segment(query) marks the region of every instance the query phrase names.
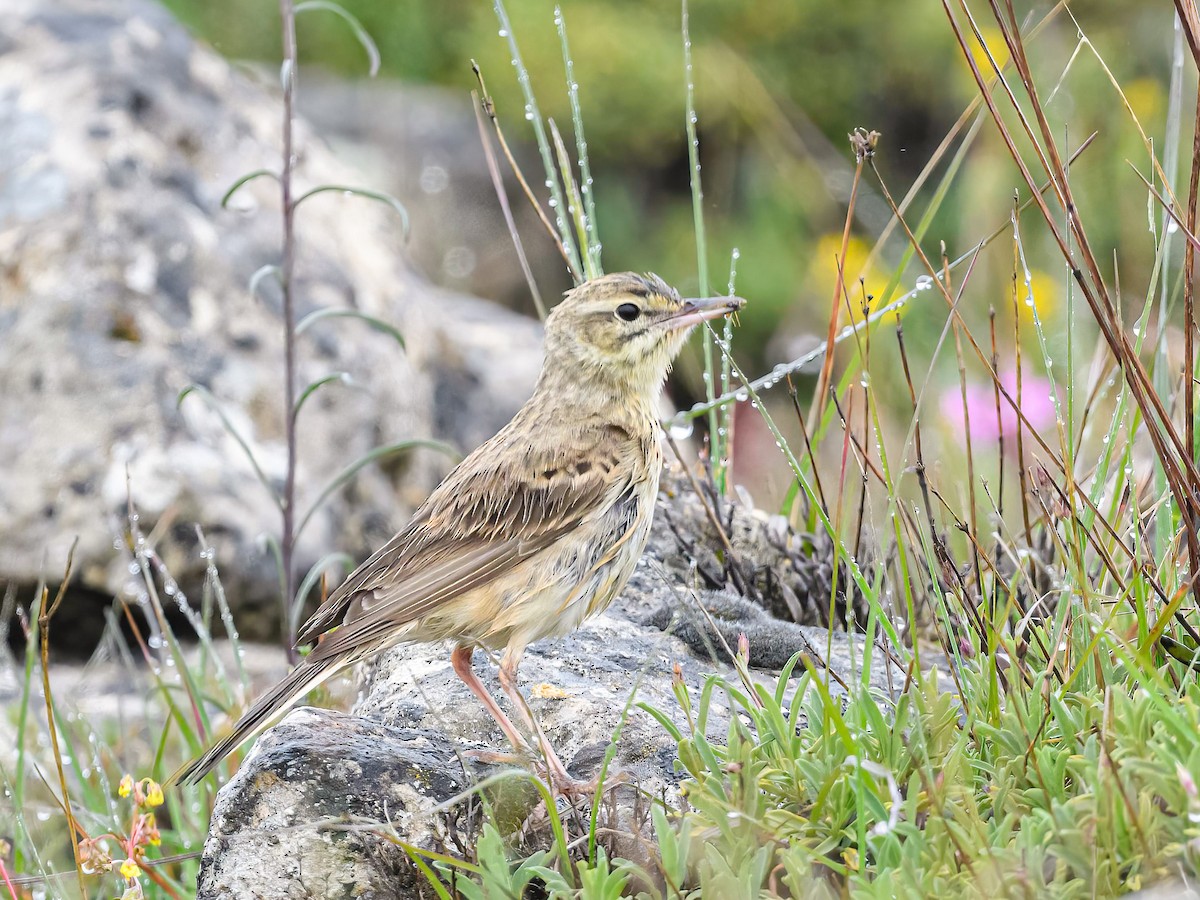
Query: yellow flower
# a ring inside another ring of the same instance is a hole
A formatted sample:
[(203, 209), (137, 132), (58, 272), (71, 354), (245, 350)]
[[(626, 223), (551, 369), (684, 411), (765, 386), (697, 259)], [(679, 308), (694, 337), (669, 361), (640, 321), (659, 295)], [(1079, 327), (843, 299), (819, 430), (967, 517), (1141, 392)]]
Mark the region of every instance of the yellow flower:
[[(839, 276), (839, 260), (844, 290), (838, 298), (839, 317), (843, 317), (847, 309), (847, 296), (851, 321), (861, 321), (863, 303), (868, 302), (873, 313), (881, 303), (881, 295), (887, 283), (867, 265), (871, 248), (860, 238), (852, 236), (848, 242), (845, 260), (841, 258), (842, 236), (840, 232), (823, 235), (817, 242), (809, 265), (808, 282), (825, 304), (830, 301)], [(864, 281), (860, 287), (859, 278)]]
[[(992, 66), (993, 59), (997, 67), (1003, 69), (1009, 57), (1007, 45), (1001, 32), (995, 27), (982, 26), (979, 31), (985, 45), (981, 46), (978, 41), (968, 38), (968, 45), (976, 65), (985, 79), (989, 79), (994, 76), (994, 70)], [(992, 59), (989, 59), (989, 52)]]
[(847, 868), (852, 871), (857, 871), (859, 867), (859, 855), (857, 849), (853, 847), (849, 847), (842, 851), (842, 859)]
[(143, 779), (145, 795), (145, 804), (151, 807), (155, 807), (164, 804), (164, 796), (161, 786), (155, 781), (149, 778)]
[(142, 815), (138, 826), (138, 830), (143, 836), (146, 843), (153, 846), (159, 846), (161, 843), (161, 837), (156, 825), (156, 818), (154, 813), (147, 813)]
[(1064, 274), (1055, 277), (1040, 269), (1030, 269), (1030, 284), (1026, 285), (1019, 281), (1017, 287), (1017, 303), (1023, 326), (1032, 325), (1034, 309), (1029, 303), (1031, 296), (1040, 322), (1046, 328), (1048, 318), (1054, 315), (1060, 304)]
[(1125, 98), (1133, 114), (1144, 129), (1151, 129), (1155, 127), (1163, 104), (1163, 91), (1159, 82), (1151, 78), (1139, 78), (1131, 81), (1122, 87)]
[(127, 880), (132, 880), (138, 878), (141, 874), (140, 866), (132, 859), (127, 858), (120, 863), (119, 870), (121, 876)]
[(118, 794), (121, 798), (129, 797), (133, 790), (134, 782), (132, 776), (129, 774), (125, 774), (119, 783)]

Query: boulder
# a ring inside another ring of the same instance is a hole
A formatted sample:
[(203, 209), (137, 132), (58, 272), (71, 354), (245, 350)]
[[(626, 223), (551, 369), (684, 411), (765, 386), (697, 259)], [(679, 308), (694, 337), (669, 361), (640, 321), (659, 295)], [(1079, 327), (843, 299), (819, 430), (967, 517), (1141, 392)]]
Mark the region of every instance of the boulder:
[[(0, 578), (29, 598), (38, 579), (61, 580), (68, 548), (77, 537), (73, 636), (87, 646), (103, 624), (98, 610), (114, 593), (136, 600), (143, 589), (120, 546), (131, 498), (146, 532), (185, 592), (197, 591), (205, 572), (193, 526), (202, 525), (222, 567), (244, 637), (268, 638), (277, 633), (278, 579), (263, 537), (279, 535), (281, 514), (222, 417), (239, 433), (274, 490), (285, 478), (281, 293), (269, 277), (251, 295), (250, 276), (281, 258), (278, 188), (268, 177), (247, 184), (223, 210), (223, 193), (244, 172), (279, 168), (281, 103), (278, 88), (258, 85), (191, 37), (152, 0), (15, 0), (7, 4), (0, 77), (0, 393)], [(406, 268), (399, 218), (391, 208), (359, 197), (324, 193), (297, 210), (296, 298), (299, 317), (326, 307), (361, 311), (397, 326), (406, 343), (345, 317), (318, 321), (298, 342), (298, 372), (301, 385), (340, 371), (353, 383), (326, 385), (305, 406), (299, 418), (298, 506), (304, 510), (338, 472), (375, 446), (416, 438), (438, 438), (466, 451), (496, 430), (529, 394), (540, 362), (538, 324), (489, 304), (432, 288)], [(359, 557), (392, 533), (450, 465), (447, 456), (423, 449), (365, 468), (315, 514), (296, 548), (299, 571), (335, 548)], [(326, 183), (360, 185), (361, 177), (338, 162), (302, 121), (297, 123), (297, 191)], [(221, 412), (197, 396), (176, 400), (190, 383), (211, 391)]]

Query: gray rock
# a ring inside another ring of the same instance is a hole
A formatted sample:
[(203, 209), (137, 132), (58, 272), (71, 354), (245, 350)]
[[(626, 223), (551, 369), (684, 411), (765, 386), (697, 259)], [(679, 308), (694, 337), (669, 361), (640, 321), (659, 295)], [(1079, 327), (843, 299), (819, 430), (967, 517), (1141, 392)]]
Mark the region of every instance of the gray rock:
[[(0, 73), (0, 398), (0, 582), (15, 582), (27, 597), (40, 577), (60, 578), (70, 542), (78, 536), (74, 619), (82, 635), (114, 592), (135, 598), (141, 589), (113, 544), (125, 528), (127, 486), (159, 553), (187, 592), (204, 576), (192, 523), (202, 523), (218, 555), (246, 637), (269, 637), (277, 630), (277, 583), (272, 559), (260, 538), (279, 534), (279, 514), (240, 448), (213, 411), (195, 396), (176, 406), (177, 395), (190, 382), (210, 389), (275, 486), (284, 480), (281, 303), (268, 278), (255, 299), (247, 289), (251, 273), (279, 259), (278, 196), (271, 179), (255, 180), (222, 209), (221, 195), (243, 172), (279, 166), (280, 99), (192, 41), (159, 5), (147, 0), (14, 0), (7, 5)], [(320, 321), (299, 342), (300, 383), (346, 371), (356, 385), (323, 387), (302, 412), (297, 496), (302, 510), (339, 471), (373, 447), (410, 438), (439, 437), (467, 450), (502, 425), (529, 393), (540, 361), (538, 324), (481, 302), (430, 288), (405, 269), (397, 217), (389, 208), (361, 198), (323, 195), (306, 202), (298, 212), (297, 296), (300, 315), (328, 306), (361, 310), (398, 326), (408, 348), (352, 319)], [(300, 570), (334, 548), (360, 556), (394, 531), (450, 464), (442, 455), (421, 451), (365, 469), (312, 519), (296, 550)], [(362, 184), (299, 122), (297, 190), (323, 183)]]
[[(509, 767), (481, 766), (471, 752), (511, 753), (496, 725), (450, 670), (447, 648), (427, 645), (400, 648), (384, 655), (372, 669), (366, 693), (351, 716), (302, 708), (266, 734), (218, 796), (205, 848), (197, 896), (203, 900), (250, 896), (265, 898), (365, 896), (407, 898), (421, 896), (404, 854), (377, 832), (392, 829), (405, 841), (427, 849), (469, 856), (481, 819), (469, 798), (448, 809), (437, 808), (472, 784)], [(643, 795), (679, 802), (675, 743), (657, 721), (632, 703), (645, 703), (667, 714), (685, 733), (688, 726), (672, 692), (672, 668), (678, 663), (694, 706), (710, 672), (736, 685), (739, 679), (731, 666), (697, 659), (677, 637), (629, 622), (619, 610), (591, 621), (571, 636), (530, 647), (520, 671), (534, 714), (572, 775), (586, 780), (599, 774), (613, 737), (618, 736), (611, 771), (624, 773), (632, 783), (615, 789), (602, 823), (616, 832), (644, 835), (649, 815)], [(502, 814), (532, 847), (545, 846), (545, 828), (536, 795), (528, 791), (509, 798)], [(729, 711), (722, 693), (716, 692), (708, 731), (718, 740), (727, 728)], [(854, 640), (841, 633), (832, 635), (838, 665), (862, 653)], [(492, 692), (499, 695), (493, 667), (477, 652), (475, 665)], [(644, 851), (633, 837), (611, 849), (629, 859)], [(576, 836), (584, 832), (583, 822), (563, 806), (563, 815)], [(898, 668), (885, 675), (880, 666), (875, 686), (885, 690), (888, 676), (903, 682)]]
[(369, 828), (393, 826), (416, 838), (422, 846), (449, 850), (446, 832), (439, 833), (443, 820), (430, 814), (431, 808), (457, 795), (468, 783), (466, 775), (453, 772), (454, 749), (449, 740), (421, 732), (384, 726), (362, 718), (306, 707), (293, 712), (258, 745), (253, 756), (225, 789), (240, 796), (239, 805), (226, 804), (214, 815), (205, 848), (206, 864), (200, 880), (199, 896), (216, 898), (387, 897), (415, 896), (423, 878), (400, 848), (385, 841)]
[[(767, 613), (776, 619), (807, 626), (846, 627), (848, 621), (866, 622), (867, 610), (844, 562), (839, 568), (835, 591), (833, 572), (834, 546), (823, 529), (813, 533), (796, 531), (785, 516), (766, 514), (738, 489), (733, 498), (718, 495), (703, 479), (692, 479), (676, 467), (666, 471), (660, 490), (673, 501), (662, 506), (655, 519), (649, 549), (679, 580), (718, 591), (731, 591), (752, 601), (760, 610), (728, 613), (740, 618)], [(778, 668), (785, 660), (763, 656), (761, 665)], [(801, 632), (793, 632), (793, 643)]]
[[(234, 778), (220, 792), (207, 839), (197, 897), (418, 897), (405, 855), (369, 829), (393, 827), (405, 841), (462, 857), (473, 846), (481, 820), (471, 799), (437, 813), (435, 808), (484, 778), (515, 767), (481, 764), (471, 753), (512, 753), (495, 723), (451, 671), (447, 647), (416, 644), (387, 653), (371, 669), (364, 696), (350, 716), (305, 708), (296, 710), (262, 738)], [(695, 693), (704, 671), (675, 638), (603, 615), (572, 636), (531, 647), (522, 666), (522, 681), (537, 717), (570, 773), (584, 779), (597, 774), (631, 696), (681, 718), (670, 692), (671, 663), (678, 658)], [(620, 735), (613, 767), (629, 775), (647, 791), (677, 799), (673, 741), (647, 713), (632, 707)], [(503, 815), (519, 829), (541, 834), (538, 798), (523, 775), (512, 779)], [(649, 815), (631, 786), (619, 788), (605, 819), (637, 833)], [(501, 696), (493, 667), (477, 652), (475, 666), (493, 694)], [(353, 840), (338, 838), (330, 829), (340, 821), (358, 824)]]
[(1126, 895), (1131, 900), (1200, 900), (1200, 889), (1183, 881), (1173, 880), (1167, 880), (1154, 886)]

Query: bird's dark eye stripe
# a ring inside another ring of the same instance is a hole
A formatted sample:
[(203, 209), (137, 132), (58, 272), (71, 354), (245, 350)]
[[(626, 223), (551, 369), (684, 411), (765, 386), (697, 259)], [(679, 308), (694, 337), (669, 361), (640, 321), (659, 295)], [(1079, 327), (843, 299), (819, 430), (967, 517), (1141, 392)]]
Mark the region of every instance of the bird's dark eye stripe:
[(636, 304), (630, 303), (623, 303), (616, 308), (616, 315), (624, 321), (629, 322), (634, 321), (640, 317), (642, 310)]

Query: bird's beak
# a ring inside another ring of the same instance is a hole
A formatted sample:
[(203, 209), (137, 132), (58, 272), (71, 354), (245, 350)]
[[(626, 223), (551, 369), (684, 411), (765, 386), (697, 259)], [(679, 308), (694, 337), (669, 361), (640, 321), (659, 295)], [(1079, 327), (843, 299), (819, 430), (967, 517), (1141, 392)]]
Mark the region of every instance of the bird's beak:
[(681, 308), (666, 320), (666, 325), (673, 330), (689, 328), (707, 320), (716, 319), (740, 310), (746, 303), (744, 299), (734, 296), (699, 298), (685, 299)]

